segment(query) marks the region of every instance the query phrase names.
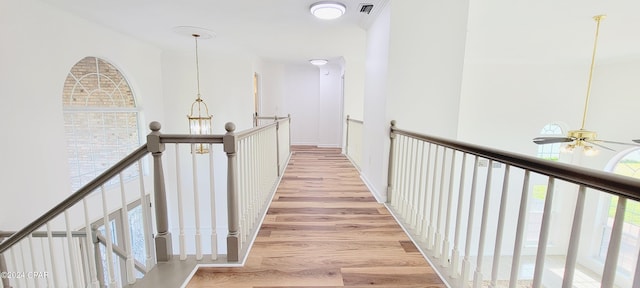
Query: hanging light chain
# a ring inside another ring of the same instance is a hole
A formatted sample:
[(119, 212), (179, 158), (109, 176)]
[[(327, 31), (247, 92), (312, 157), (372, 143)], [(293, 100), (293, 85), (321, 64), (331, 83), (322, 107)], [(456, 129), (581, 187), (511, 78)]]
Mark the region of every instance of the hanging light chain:
[(192, 34), (195, 40), (195, 53), (196, 63), (197, 83), (197, 101), (203, 101), (201, 100), (200, 89), (200, 79), (199, 66), (198, 47), (198, 38), (201, 36), (198, 34)]

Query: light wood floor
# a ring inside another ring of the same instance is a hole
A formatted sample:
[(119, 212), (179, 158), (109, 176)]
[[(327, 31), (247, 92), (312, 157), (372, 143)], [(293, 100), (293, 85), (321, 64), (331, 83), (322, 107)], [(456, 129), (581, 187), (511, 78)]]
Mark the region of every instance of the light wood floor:
[(446, 287), (383, 205), (376, 202), (360, 179), (357, 171), (339, 149), (332, 149), (309, 147), (294, 147), (292, 157), (246, 263), (243, 268), (200, 268), (186, 287), (194, 288), (217, 287), (431, 287)]

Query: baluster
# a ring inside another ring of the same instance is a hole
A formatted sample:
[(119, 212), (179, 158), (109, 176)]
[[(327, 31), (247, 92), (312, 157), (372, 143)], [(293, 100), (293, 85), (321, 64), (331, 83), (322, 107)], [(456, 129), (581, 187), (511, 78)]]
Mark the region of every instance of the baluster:
[(514, 248), (513, 257), (511, 266), (509, 288), (515, 288), (517, 284), (518, 280), (518, 274), (520, 265), (520, 261), (522, 250), (526, 217), (527, 212), (530, 171), (526, 169), (524, 176), (519, 209), (517, 226), (516, 231)]
[[(5, 253), (0, 253), (0, 273), (4, 272), (8, 272), (8, 269), (5, 257)], [(5, 277), (0, 277), (0, 288), (9, 288), (9, 279)], [(0, 237), (0, 243), (2, 243), (5, 239), (1, 234)]]
[(229, 261), (239, 261), (239, 250), (240, 244), (238, 208), (237, 173), (237, 159), (236, 155), (237, 145), (236, 136), (234, 133), (236, 125), (230, 122), (225, 125), (225, 129), (227, 132), (223, 137), (223, 142), (224, 150), (227, 154), (228, 159), (227, 176), (227, 193), (228, 215), (228, 227), (229, 233), (227, 237), (227, 253)]
[(70, 259), (67, 258), (71, 252), (68, 248), (69, 245), (65, 245), (65, 240), (66, 240), (68, 244), (68, 238), (59, 238), (60, 240), (60, 244), (62, 248), (62, 254), (64, 262), (63, 268), (66, 275), (66, 285), (67, 287), (72, 286), (74, 286), (73, 281), (74, 276), (73, 275), (72, 270), (70, 267), (70, 262), (69, 264)]
[[(32, 271), (46, 271), (44, 270), (39, 270), (39, 268), (36, 261), (35, 252), (33, 242), (33, 238), (32, 234), (29, 234), (28, 239), (29, 248), (30, 254)], [(34, 283), (36, 288), (40, 287), (39, 282), (40, 282), (38, 279), (34, 278)], [(1, 238), (0, 241), (1, 243)]]
[(202, 260), (201, 240), (200, 221), (200, 212), (199, 189), (198, 176), (197, 161), (195, 149), (195, 144), (192, 144), (192, 158), (193, 190), (194, 204), (195, 226), (195, 238), (196, 260)]
[[(19, 247), (21, 256), (22, 272), (30, 271), (28, 269), (27, 271), (27, 266), (26, 261), (27, 263), (27, 258), (25, 255), (25, 251), (24, 244), (25, 246), (25, 241), (21, 241), (15, 246)], [(29, 281), (29, 279), (24, 278), (20, 280), (22, 281), (20, 282), (24, 282), (25, 286), (27, 286)]]
[(424, 222), (426, 220), (424, 212), (426, 203), (426, 188), (423, 192), (424, 180), (424, 167), (425, 157), (429, 157), (425, 153), (425, 144), (430, 145), (432, 144), (422, 141), (421, 140), (422, 145), (421, 150), (420, 162), (419, 179), (419, 185), (416, 194), (418, 194), (417, 207), (418, 205), (417, 211), (418, 210), (414, 218), (416, 218), (416, 224), (415, 235), (421, 235), (425, 227)]
[(636, 266), (633, 280), (633, 284), (632, 287), (640, 287), (640, 252), (639, 250), (639, 256), (638, 254), (637, 259)]
[(504, 228), (504, 225), (506, 214), (507, 203), (510, 173), (510, 165), (506, 164), (503, 178), (502, 191), (501, 197), (500, 204), (496, 236), (494, 251), (492, 271), (491, 278), (490, 287), (496, 287), (500, 261)]
[[(179, 144), (175, 144), (176, 174), (177, 194), (178, 215), (179, 235), (179, 240), (180, 260), (187, 260), (186, 249), (184, 223), (184, 214), (183, 201), (182, 182), (181, 170), (180, 154), (180, 148)], [(192, 147), (192, 155), (193, 153), (193, 145)]]
[(216, 209), (215, 189), (214, 172), (214, 159), (213, 144), (209, 144), (209, 166), (210, 174), (209, 172), (210, 184), (210, 195), (211, 233), (211, 260), (217, 260), (218, 253), (217, 246), (217, 236)]
[(460, 237), (461, 223), (463, 207), (464, 191), (464, 187), (466, 172), (466, 162), (467, 154), (463, 152), (463, 157), (461, 163), (460, 183), (459, 188), (457, 208), (455, 229), (454, 238), (454, 244), (452, 252), (451, 270), (450, 276), (455, 279), (458, 275), (458, 264), (460, 260), (460, 251), (459, 247)]
[(106, 192), (104, 186), (101, 186), (102, 203), (103, 215), (103, 221), (105, 229), (106, 247), (105, 252), (107, 260), (107, 266), (109, 286), (112, 287), (117, 287), (113, 258), (113, 250), (111, 225), (108, 213), (107, 205)]
[(462, 264), (462, 275), (460, 285), (466, 287), (466, 283), (469, 279), (471, 267), (470, 268), (471, 263), (469, 258), (470, 254), (474, 218), (475, 208), (475, 201), (477, 189), (477, 173), (479, 161), (479, 157), (475, 156), (473, 171), (472, 182), (469, 205), (466, 237), (465, 246), (465, 253)]
[(419, 235), (427, 241), (428, 233), (427, 227), (430, 226), (431, 219), (427, 217), (428, 213), (428, 209), (429, 205), (428, 206), (429, 196), (429, 181), (428, 183), (430, 172), (431, 152), (433, 144), (429, 142), (429, 147), (427, 155), (426, 168), (425, 174), (423, 176), (425, 181), (424, 184), (424, 190), (423, 195), (424, 193), (423, 209), (422, 214), (423, 220), (421, 232)]
[(478, 249), (478, 253), (476, 265), (476, 269), (474, 275), (474, 279), (473, 283), (474, 287), (478, 288), (481, 286), (483, 278), (482, 269), (482, 263), (484, 255), (484, 250), (486, 235), (488, 216), (490, 204), (490, 200), (493, 169), (493, 160), (489, 160), (487, 173), (485, 185), (483, 205), (480, 232)]
[(124, 180), (123, 174), (119, 173), (120, 188), (121, 196), (121, 206), (122, 204), (121, 213), (121, 219), (123, 223), (123, 237), (124, 239), (123, 248), (126, 252), (126, 260), (125, 264), (127, 281), (130, 285), (136, 282), (132, 243), (130, 235), (130, 223), (129, 219)]
[(424, 141), (419, 140), (415, 139), (416, 143), (414, 148), (414, 152), (412, 169), (413, 175), (412, 173), (413, 184), (411, 190), (411, 211), (406, 221), (410, 226), (413, 231), (416, 231), (420, 224), (418, 221), (420, 197), (420, 183), (421, 175), (419, 167), (420, 167), (421, 157), (423, 153), (422, 148), (424, 145)]
[(407, 198), (408, 192), (408, 188), (407, 187), (409, 179), (408, 175), (409, 163), (409, 140), (411, 140), (407, 137), (402, 137), (402, 144), (403, 142), (402, 148), (403, 154), (401, 158), (403, 164), (401, 168), (401, 172), (400, 172), (402, 176), (401, 187), (399, 196), (401, 196), (399, 203), (398, 209), (400, 210), (400, 214), (403, 218), (406, 217), (407, 212), (406, 212), (408, 200)]
[[(92, 226), (90, 218), (89, 213), (88, 201), (84, 197), (83, 203), (85, 222), (85, 228), (84, 230), (86, 234), (85, 241), (87, 247), (87, 251), (90, 280), (89, 283), (90, 287), (97, 288), (99, 287), (99, 283), (97, 278), (95, 262), (96, 262), (95, 256), (93, 252), (95, 248), (93, 245), (92, 236)], [(44, 270), (46, 272), (46, 266)]]
[(452, 155), (451, 160), (449, 177), (448, 194), (445, 213), (446, 213), (445, 222), (445, 228), (443, 244), (442, 252), (443, 258), (442, 256), (441, 266), (445, 267), (449, 267), (450, 255), (450, 239), (451, 217), (452, 211), (453, 193), (456, 158), (456, 151), (452, 149)]
[(66, 227), (66, 240), (68, 247), (68, 252), (71, 274), (71, 280), (67, 283), (72, 282), (74, 287), (80, 287), (80, 281), (77, 277), (82, 273), (78, 273), (79, 271), (78, 266), (75, 260), (74, 253), (75, 250), (73, 245), (73, 241), (71, 227), (68, 210), (64, 210), (64, 215)]
[(246, 229), (247, 215), (249, 212), (249, 199), (243, 194), (251, 191), (251, 173), (253, 168), (250, 163), (253, 155), (249, 145), (251, 140), (250, 138), (245, 138), (238, 141), (238, 154), (237, 158), (239, 164), (238, 168), (240, 172), (238, 175), (238, 188), (240, 192), (239, 196), (240, 226), (243, 229), (241, 235), (246, 235)]
[[(420, 155), (416, 157), (416, 160), (420, 159), (420, 168), (415, 167), (414, 172), (417, 174), (413, 175), (417, 182), (417, 187), (414, 187), (413, 191), (413, 195), (412, 206), (413, 207), (412, 216), (410, 220), (410, 225), (414, 231), (418, 231), (422, 219), (419, 219), (421, 196), (422, 175), (423, 161), (422, 159), (424, 155), (424, 141), (419, 141), (419, 147), (417, 147), (418, 155)], [(416, 165), (418, 165), (418, 161), (416, 161)]]
[(601, 287), (613, 287), (614, 281), (615, 279), (622, 236), (627, 199), (619, 196), (618, 201), (609, 243), (602, 279)]
[(547, 190), (545, 198), (544, 211), (540, 233), (537, 252), (536, 259), (533, 282), (532, 288), (538, 288), (542, 286), (542, 281), (546, 251), (548, 240), (551, 221), (551, 213), (553, 201), (553, 197), (555, 181), (556, 178), (550, 177), (548, 183)]
[(442, 208), (443, 202), (444, 197), (445, 199), (444, 190), (444, 185), (446, 160), (446, 156), (447, 148), (443, 147), (442, 157), (442, 161), (440, 177), (440, 194), (438, 198), (438, 202), (436, 218), (436, 230), (435, 239), (434, 258), (441, 258), (441, 247), (443, 235), (442, 234), (442, 222), (443, 206)]
[[(54, 271), (48, 269), (47, 260), (47, 252), (46, 254), (47, 249), (45, 247), (45, 238), (41, 238), (40, 240), (40, 244), (42, 248), (42, 255), (44, 270), (42, 271)], [(45, 281), (48, 287), (54, 287), (53, 279), (52, 278), (54, 277), (47, 277)], [(53, 275), (53, 272), (50, 274)]]
[(61, 287), (61, 285), (57, 271), (56, 266), (57, 268), (57, 263), (54, 251), (54, 246), (52, 234), (52, 230), (49, 221), (46, 225), (47, 229), (47, 236), (49, 247), (49, 255), (51, 263), (51, 265), (54, 287)]
[[(17, 249), (17, 245), (7, 250), (9, 254), (9, 259), (11, 262), (12, 263), (8, 264), (8, 269), (9, 267), (15, 269), (17, 269), (14, 267), (17, 267), (17, 261), (15, 257), (15, 251), (13, 250)], [(12, 287), (10, 282), (15, 282), (19, 279), (15, 279), (14, 281), (9, 280), (9, 285), (7, 286)], [(13, 271), (15, 271), (14, 269)], [(7, 272), (9, 272), (8, 270)]]
[[(0, 253), (0, 273), (4, 272), (8, 272), (8, 270), (5, 257), (5, 253)], [(0, 277), (0, 288), (9, 288), (9, 279), (5, 277)], [(0, 242), (1, 244), (3, 240), (4, 242), (4, 237), (0, 236)]]
[(574, 215), (570, 237), (568, 250), (565, 265), (562, 288), (569, 288), (573, 287), (574, 271), (575, 273), (579, 244), (579, 240), (581, 236), (581, 229), (583, 217), (586, 189), (585, 185), (580, 185), (578, 191), (578, 196), (576, 202), (576, 206), (574, 211)]
[(427, 250), (434, 250), (434, 240), (435, 228), (434, 223), (436, 219), (435, 217), (436, 209), (435, 204), (436, 206), (436, 200), (437, 194), (436, 190), (437, 174), (437, 165), (439, 157), (439, 150), (440, 146), (436, 145), (435, 153), (435, 158), (433, 163), (433, 167), (431, 195), (431, 201), (429, 221), (428, 229), (427, 242)]
[(402, 171), (405, 175), (404, 194), (404, 199), (402, 211), (402, 218), (407, 219), (411, 214), (411, 210), (412, 204), (410, 200), (412, 197), (412, 191), (411, 187), (412, 183), (412, 168), (414, 160), (413, 154), (414, 138), (407, 138), (406, 149), (407, 147), (405, 161), (405, 171)]
[[(151, 221), (149, 215), (149, 211), (150, 207), (149, 203), (147, 199), (144, 181), (143, 167), (142, 160), (138, 160), (138, 167), (139, 181), (140, 191), (141, 205), (143, 224), (145, 233), (143, 233), (146, 252), (145, 267), (146, 272), (150, 271), (154, 265), (153, 254), (151, 250), (152, 246), (152, 232)], [(179, 167), (178, 165), (175, 167)], [(176, 148), (177, 151), (177, 145)]]

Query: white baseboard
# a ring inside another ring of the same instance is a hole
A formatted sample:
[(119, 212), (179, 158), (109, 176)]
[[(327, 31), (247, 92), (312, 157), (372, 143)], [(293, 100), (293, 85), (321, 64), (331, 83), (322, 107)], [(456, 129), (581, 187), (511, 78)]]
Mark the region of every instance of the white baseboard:
[(361, 178), (363, 182), (367, 187), (374, 197), (379, 203), (386, 203), (386, 194), (381, 194), (376, 190), (372, 184), (366, 177), (364, 174), (360, 173), (360, 178)]

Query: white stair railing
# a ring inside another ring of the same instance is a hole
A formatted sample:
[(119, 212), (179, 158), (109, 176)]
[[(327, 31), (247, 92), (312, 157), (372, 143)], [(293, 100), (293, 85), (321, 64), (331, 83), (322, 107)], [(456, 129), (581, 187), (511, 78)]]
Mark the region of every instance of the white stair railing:
[[(172, 230), (177, 229), (180, 259), (185, 260), (189, 254), (202, 261), (204, 253), (211, 253), (210, 260), (222, 265), (236, 265), (244, 261), (271, 197), (274, 193), (290, 154), (290, 117), (271, 117), (269, 124), (235, 133), (235, 125), (227, 122), (225, 135), (181, 135), (160, 133), (160, 124), (152, 121), (146, 143), (27, 226), (16, 232), (0, 232), (0, 287), (123, 287), (137, 282), (136, 276), (151, 271), (156, 262), (170, 261), (174, 253)], [(218, 152), (227, 154), (226, 190), (216, 191), (214, 156)], [(166, 179), (162, 159), (166, 144), (175, 148), (175, 158), (168, 158), (169, 163), (175, 163), (175, 169), (170, 169)], [(226, 249), (218, 242), (217, 221), (224, 218), (228, 220)], [(201, 157), (188, 148), (195, 144), (209, 145), (210, 154)], [(139, 181), (125, 182), (121, 175), (126, 169), (136, 169)], [(216, 209), (216, 199), (222, 192), (227, 199), (227, 212)], [(135, 229), (131, 225), (132, 204), (142, 214)], [(152, 182), (155, 213), (150, 213), (149, 192), (145, 188)], [(184, 177), (192, 178), (192, 187), (182, 181)], [(154, 167), (151, 177), (147, 176), (146, 166)], [(168, 208), (179, 212), (168, 216)], [(184, 158), (192, 160), (186, 166), (182, 162)], [(189, 230), (193, 237), (185, 237), (185, 230)], [(204, 240), (204, 234), (209, 235), (210, 240)], [(43, 241), (33, 241), (37, 237), (42, 237)], [(166, 189), (165, 182), (173, 183)], [(175, 197), (179, 201), (167, 201)], [(179, 220), (174, 223), (174, 214)], [(191, 157), (180, 157), (184, 153)], [(208, 203), (203, 201), (208, 196)]]
[(358, 120), (354, 119), (347, 115), (346, 122), (346, 136), (344, 153), (351, 161), (358, 170), (360, 170), (362, 159), (362, 154), (363, 128), (364, 123), (362, 120)]
[[(620, 253), (626, 203), (630, 200), (640, 201), (640, 180), (594, 170), (426, 135), (400, 129), (392, 121), (388, 183), (388, 207), (411, 236), (414, 241), (441, 276), (451, 287), (519, 287), (523, 285), (534, 287), (579, 287), (596, 284), (602, 287), (616, 287), (625, 284), (616, 284), (618, 257)], [(615, 217), (605, 262), (601, 271), (581, 271), (578, 254), (581, 244), (579, 240), (583, 232), (586, 193), (619, 196)], [(533, 247), (525, 246), (525, 225), (529, 207), (528, 200), (532, 196), (531, 179), (546, 180), (543, 212), (537, 242)], [(574, 281), (577, 271), (595, 275), (589, 284)], [(568, 212), (569, 222), (559, 218), (555, 208), (560, 206), (574, 209)], [(560, 243), (557, 234), (566, 232), (567, 243)], [(553, 203), (566, 199), (574, 197), (576, 203)], [(635, 283), (640, 282), (640, 267), (636, 267)], [(523, 274), (523, 266), (531, 267), (531, 273)], [(564, 261), (559, 266), (555, 261)]]

